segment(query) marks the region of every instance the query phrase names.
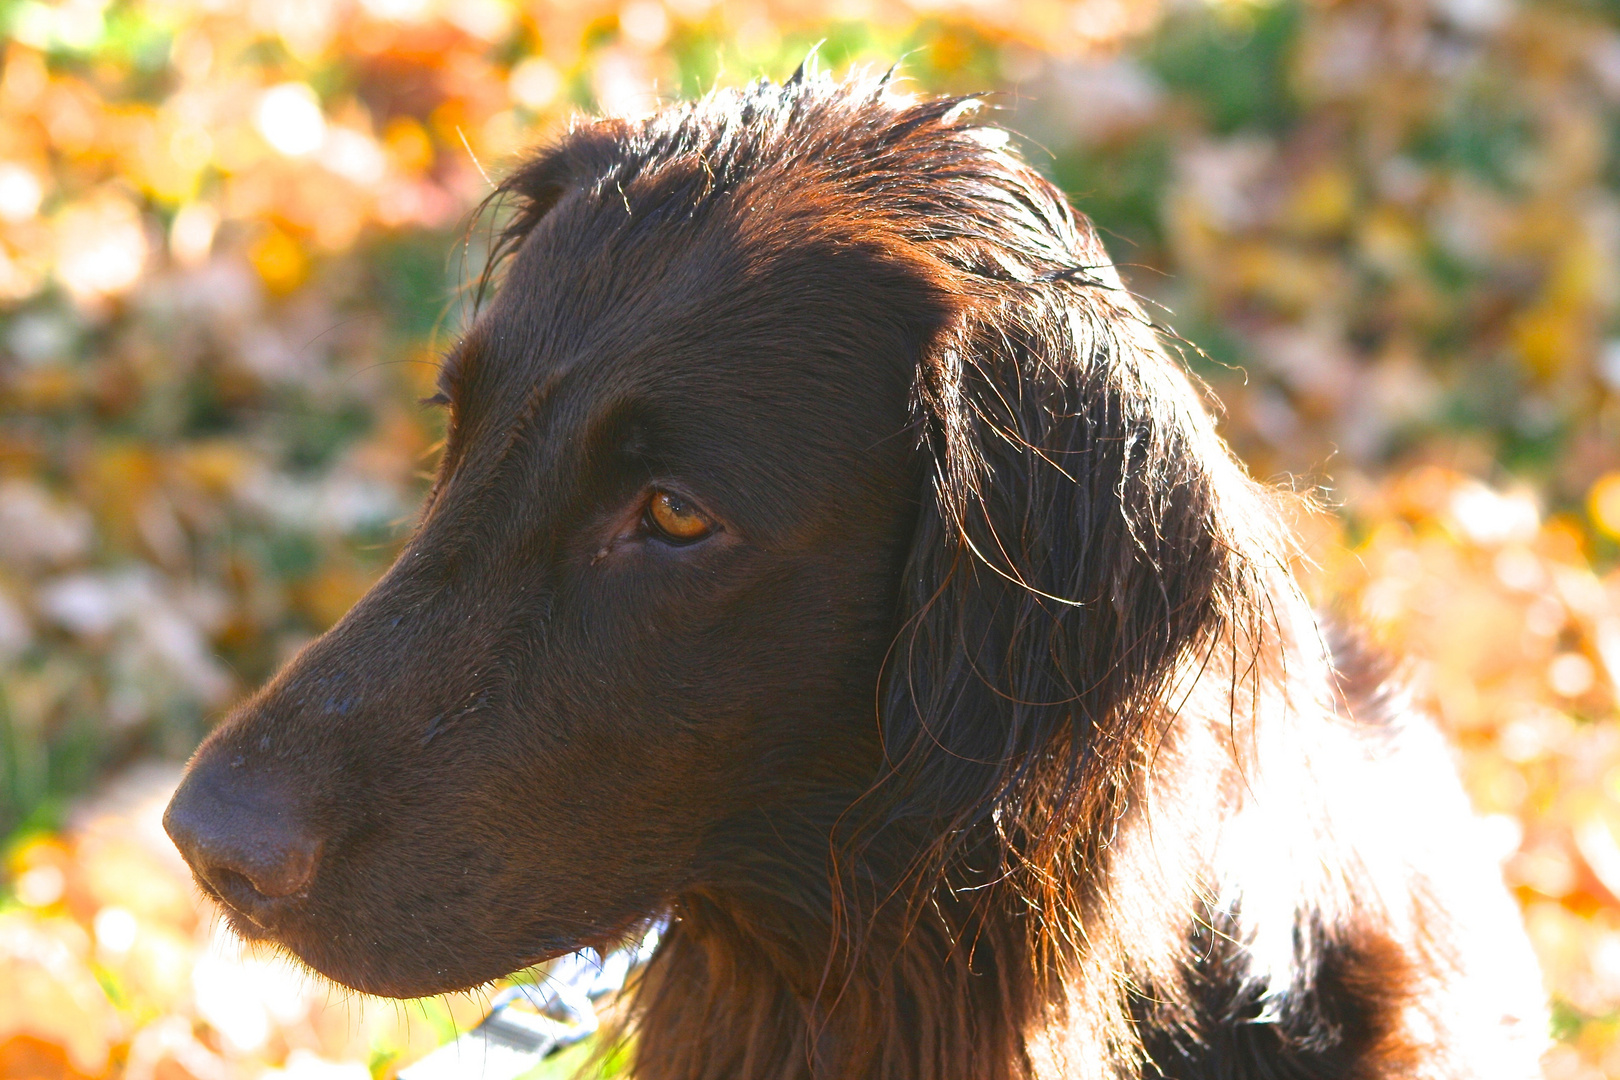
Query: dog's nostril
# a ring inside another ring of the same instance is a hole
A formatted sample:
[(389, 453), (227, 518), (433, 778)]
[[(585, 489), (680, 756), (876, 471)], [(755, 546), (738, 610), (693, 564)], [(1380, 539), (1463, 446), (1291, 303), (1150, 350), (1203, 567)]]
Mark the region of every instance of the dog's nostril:
[(247, 878), (241, 874), (227, 868), (212, 868), (212, 872), (207, 875), (210, 883), (229, 897), (239, 894), (250, 896), (260, 893), (256, 886)]
[(304, 889), (313, 879), (316, 862), (314, 846), (282, 838), (266, 838), (266, 842), (234, 850), (217, 850), (211, 853), (214, 857), (201, 870), (210, 880), (225, 879), (238, 886), (244, 884), (261, 897), (275, 899), (290, 896)]
[(314, 878), (322, 845), (299, 825), (291, 801), (276, 786), (243, 777), (235, 770), (216, 770), (201, 762), (190, 771), (163, 816), (165, 828), (193, 870), (217, 890), (228, 903), (288, 897), (306, 888)]
[(216, 898), (231, 906), (254, 922), (262, 925), (264, 916), (273, 911), (278, 899), (265, 894), (247, 877), (231, 869), (214, 866), (201, 875)]

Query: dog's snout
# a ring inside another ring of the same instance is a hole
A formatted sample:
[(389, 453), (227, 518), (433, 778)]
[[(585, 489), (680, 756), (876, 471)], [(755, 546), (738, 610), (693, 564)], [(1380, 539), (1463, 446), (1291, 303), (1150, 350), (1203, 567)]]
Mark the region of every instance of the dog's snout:
[(321, 844), (301, 822), (298, 807), (283, 785), (201, 761), (190, 770), (164, 814), (164, 827), (194, 872), (223, 899), (252, 917), (267, 903), (293, 896), (308, 886), (316, 873)]

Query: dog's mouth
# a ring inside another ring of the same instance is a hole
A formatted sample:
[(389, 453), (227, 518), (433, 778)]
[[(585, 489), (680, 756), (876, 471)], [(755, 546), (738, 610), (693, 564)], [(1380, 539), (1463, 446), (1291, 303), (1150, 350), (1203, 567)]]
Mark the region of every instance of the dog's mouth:
[[(510, 940), (511, 927), (477, 927), (478, 918), (460, 920), (462, 929), (470, 931), (459, 947), (431, 948), (422, 940), (413, 947), (398, 941), (400, 933), (376, 920), (323, 918), (324, 908), (310, 890), (289, 897), (265, 897), (245, 876), (231, 871), (214, 871), (208, 876), (194, 875), (199, 890), (214, 903), (232, 932), (246, 942), (280, 948), (317, 974), (350, 989), (386, 997), (409, 998), (471, 989), (516, 971), (545, 964), (581, 949), (594, 949), (604, 956), (640, 938), (661, 913), (629, 915), (613, 920), (608, 927), (585, 933), (527, 933), (521, 946)], [(507, 936), (509, 952), (491, 951), (488, 937)]]

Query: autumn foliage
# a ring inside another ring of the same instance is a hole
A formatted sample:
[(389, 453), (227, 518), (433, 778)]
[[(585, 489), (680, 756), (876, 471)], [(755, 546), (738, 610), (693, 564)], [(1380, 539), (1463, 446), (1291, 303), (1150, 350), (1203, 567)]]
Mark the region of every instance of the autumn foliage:
[(480, 1016), (475, 996), (403, 1005), (358, 1001), (267, 958), (241, 955), (199, 906), (155, 819), (176, 765), (221, 711), (342, 613), (386, 564), (406, 530), (440, 434), (437, 415), (420, 407), (487, 241), (489, 220), (468, 217), (510, 157), (583, 107), (625, 111), (762, 74), (784, 77), (816, 42), (827, 65), (895, 63), (919, 91), (990, 92), (1030, 154), (1106, 232), (1112, 253), (1225, 409), (1224, 432), (1257, 475), (1310, 492), (1324, 511), (1300, 518), (1313, 594), (1363, 622), (1404, 660), (1415, 697), (1445, 725), (1476, 807), (1488, 819), (1543, 963), (1560, 1042), (1547, 1064), (1552, 1077), (1620, 1076), (1620, 7), (1608, 0), (1060, 0), (1018, 4), (633, 0), (621, 5), (501, 0), (0, 0), (0, 722), (0, 1077), (382, 1078)]

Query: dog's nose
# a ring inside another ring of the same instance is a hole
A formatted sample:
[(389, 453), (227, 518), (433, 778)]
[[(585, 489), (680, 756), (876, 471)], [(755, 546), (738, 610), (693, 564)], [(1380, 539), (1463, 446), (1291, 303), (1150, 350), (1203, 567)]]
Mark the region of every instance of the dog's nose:
[(307, 887), (315, 875), (321, 846), (301, 824), (293, 802), (281, 785), (242, 773), (234, 767), (199, 760), (188, 773), (165, 812), (164, 827), (194, 872), (215, 889), (223, 899), (250, 914), (266, 901), (288, 897)]

